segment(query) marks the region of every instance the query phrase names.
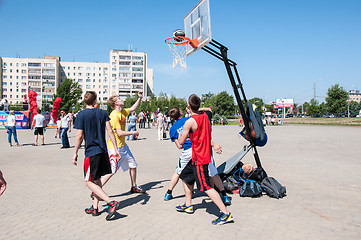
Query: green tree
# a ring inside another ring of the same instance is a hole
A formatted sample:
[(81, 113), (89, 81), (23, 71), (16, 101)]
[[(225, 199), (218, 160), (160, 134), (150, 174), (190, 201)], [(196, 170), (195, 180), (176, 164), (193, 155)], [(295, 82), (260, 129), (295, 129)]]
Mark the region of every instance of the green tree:
[(353, 116), (358, 115), (361, 109), (361, 103), (359, 103), (355, 101), (351, 101), (350, 104), (349, 108), (350, 112), (350, 116)]
[(319, 114), (319, 103), (316, 99), (312, 98), (310, 102), (310, 106), (309, 106), (307, 111), (308, 115), (314, 116), (318, 114)]
[(68, 112), (71, 112), (73, 106), (75, 107), (78, 101), (82, 94), (82, 90), (79, 86), (77, 82), (75, 82), (71, 79), (65, 79), (57, 89), (56, 93), (53, 98), (54, 102), (56, 97), (60, 97), (61, 98), (60, 109), (63, 109)]
[(274, 110), (274, 104), (266, 104), (264, 105), (265, 107), (265, 111), (268, 112), (273, 112)]
[[(310, 103), (306, 102), (303, 104), (303, 110), (305, 114), (306, 112), (306, 115), (309, 115), (308, 110), (310, 106)], [(301, 110), (302, 112), (302, 109)]]
[(347, 104), (348, 94), (346, 90), (345, 90), (337, 84), (335, 84), (328, 89), (326, 100), (326, 104), (328, 112), (334, 114), (341, 114), (346, 112), (347, 108)]
[(209, 99), (209, 102), (213, 102), (213, 104), (208, 106), (212, 106), (212, 110), (214, 113), (214, 114), (218, 113), (219, 115), (230, 116), (234, 113), (235, 108), (234, 99), (232, 95), (230, 95), (225, 91), (224, 91), (214, 96)]
[(258, 110), (261, 114), (263, 113), (264, 103), (262, 99), (260, 98), (254, 97), (256, 98), (249, 99), (248, 102), (249, 102), (256, 105), (258, 109)]

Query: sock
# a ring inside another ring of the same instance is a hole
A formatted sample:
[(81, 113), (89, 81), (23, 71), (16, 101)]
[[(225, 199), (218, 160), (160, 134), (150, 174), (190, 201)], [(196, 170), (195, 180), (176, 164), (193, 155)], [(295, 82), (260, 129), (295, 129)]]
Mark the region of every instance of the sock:
[(221, 195), (224, 196), (226, 196), (226, 191), (224, 189), (222, 192), (221, 190)]
[(172, 190), (168, 189), (167, 192), (167, 194), (172, 194)]

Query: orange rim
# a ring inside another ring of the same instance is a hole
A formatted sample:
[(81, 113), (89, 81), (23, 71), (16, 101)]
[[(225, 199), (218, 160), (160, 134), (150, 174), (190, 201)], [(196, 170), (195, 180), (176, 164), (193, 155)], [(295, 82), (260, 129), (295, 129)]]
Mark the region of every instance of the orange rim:
[[(194, 48), (198, 48), (197, 39), (190, 39), (186, 37), (178, 36), (180, 37), (171, 37), (166, 39), (165, 42), (165, 43), (174, 45), (179, 46), (183, 46), (189, 44)], [(179, 42), (178, 43), (175, 39), (177, 38), (178, 39), (183, 39), (183, 41)]]

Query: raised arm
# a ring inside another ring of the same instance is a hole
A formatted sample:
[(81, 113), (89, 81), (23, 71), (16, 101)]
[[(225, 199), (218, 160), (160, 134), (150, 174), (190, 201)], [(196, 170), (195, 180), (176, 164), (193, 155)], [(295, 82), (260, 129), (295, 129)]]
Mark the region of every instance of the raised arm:
[(143, 92), (139, 91), (141, 92), (138, 92), (138, 98), (136, 102), (135, 102), (131, 108), (129, 108), (130, 113), (131, 112), (134, 112), (139, 106), (143, 97)]

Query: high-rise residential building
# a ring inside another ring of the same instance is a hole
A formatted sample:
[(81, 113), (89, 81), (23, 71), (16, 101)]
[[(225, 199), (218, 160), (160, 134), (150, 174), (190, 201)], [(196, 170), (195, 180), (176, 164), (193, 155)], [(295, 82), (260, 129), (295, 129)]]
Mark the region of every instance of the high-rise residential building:
[(349, 90), (348, 93), (349, 97), (348, 101), (351, 101), (349, 102), (354, 101), (360, 103), (361, 103), (361, 95), (360, 90)]
[(55, 57), (47, 56), (43, 58), (12, 58), (0, 57), (0, 71), (1, 83), (0, 88), (1, 94), (1, 98), (7, 99), (10, 104), (14, 104), (23, 102), (24, 96), (30, 90), (36, 91), (38, 95), (37, 100), (40, 105), (46, 101), (50, 102), (56, 92), (57, 87), (66, 79), (71, 79), (78, 83), (83, 92), (90, 91), (95, 91), (98, 96), (98, 101), (102, 102), (106, 102), (111, 95), (118, 95), (124, 98), (139, 91), (143, 91), (146, 98), (153, 93), (153, 69), (147, 69), (147, 54), (143, 52), (133, 52), (130, 50), (110, 50), (110, 63), (86, 62), (66, 62), (60, 61), (60, 57)]
[[(108, 100), (109, 96), (109, 63), (102, 63), (80, 62), (61, 62), (60, 78), (60, 82), (62, 82), (66, 79), (72, 79), (75, 83), (76, 81), (84, 93), (87, 91), (94, 91), (97, 93), (98, 101), (103, 102)], [(81, 97), (79, 100), (83, 99)]]
[(42, 59), (38, 58), (9, 58), (3, 57), (1, 66), (2, 70), (1, 79), (1, 96), (3, 99), (7, 99), (10, 104), (14, 104), (22, 102), (24, 99), (24, 95), (28, 93), (29, 90), (34, 90), (37, 94), (37, 101), (39, 105), (44, 101), (51, 101), (56, 91), (56, 89), (59, 85), (59, 57), (46, 57)]

